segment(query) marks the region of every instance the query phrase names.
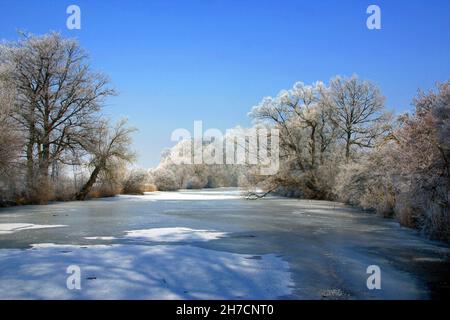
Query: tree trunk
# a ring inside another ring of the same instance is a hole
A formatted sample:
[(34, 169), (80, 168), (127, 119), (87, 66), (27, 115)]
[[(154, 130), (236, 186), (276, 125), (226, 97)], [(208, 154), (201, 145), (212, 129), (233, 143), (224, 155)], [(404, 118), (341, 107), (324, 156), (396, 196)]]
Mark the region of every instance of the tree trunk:
[(26, 151), (27, 165), (27, 186), (28, 190), (32, 190), (34, 183), (34, 163), (33, 152), (35, 141), (35, 131), (34, 122), (30, 121), (31, 122), (29, 128), (29, 134)]
[(100, 173), (102, 167), (103, 166), (99, 165), (95, 167), (95, 168), (91, 174), (89, 179), (84, 185), (80, 191), (75, 195), (76, 200), (85, 200), (90, 191), (91, 191), (92, 187), (96, 181), (99, 173)]
[(351, 135), (351, 132), (349, 131), (347, 132), (346, 143), (346, 155), (345, 153), (346, 159), (346, 163), (348, 163), (349, 162), (350, 154)]
[(34, 175), (33, 152), (33, 147), (34, 143), (30, 140), (27, 144), (26, 159), (27, 157), (27, 179), (26, 177), (27, 182), (27, 186), (28, 190), (31, 190), (33, 186)]
[(311, 126), (310, 142), (311, 152), (311, 167), (314, 169), (316, 166), (316, 126)]

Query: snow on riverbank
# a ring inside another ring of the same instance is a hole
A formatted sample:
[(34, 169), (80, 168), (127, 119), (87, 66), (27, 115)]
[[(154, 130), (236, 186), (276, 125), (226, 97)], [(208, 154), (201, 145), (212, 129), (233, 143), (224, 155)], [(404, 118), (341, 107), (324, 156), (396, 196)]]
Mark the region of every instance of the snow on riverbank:
[(217, 200), (238, 199), (242, 199), (242, 191), (238, 189), (234, 188), (220, 188), (216, 189), (212, 189), (190, 190), (182, 190), (175, 192), (150, 192), (144, 194), (147, 199), (158, 200)]
[[(293, 283), (288, 268), (288, 264), (278, 257), (272, 254), (256, 256), (223, 252), (199, 248), (186, 245), (161, 245), (155, 246), (133, 245), (101, 245), (87, 246), (39, 244), (25, 250), (13, 249), (0, 249), (0, 299), (271, 299), (290, 294)], [(66, 286), (67, 275), (66, 270), (69, 265), (78, 265), (81, 269), (81, 290), (69, 290)]]
[(67, 225), (40, 225), (25, 223), (0, 223), (0, 235), (3, 234), (9, 234), (25, 230), (41, 229), (48, 228), (67, 227)]
[(218, 200), (243, 199), (242, 193), (239, 189), (233, 188), (222, 188), (226, 190), (218, 189), (210, 189), (192, 190), (166, 191), (145, 192), (144, 195), (120, 195), (106, 200), (111, 201), (123, 200), (132, 201), (137, 201), (141, 202), (150, 201), (150, 202), (157, 201), (189, 201)]

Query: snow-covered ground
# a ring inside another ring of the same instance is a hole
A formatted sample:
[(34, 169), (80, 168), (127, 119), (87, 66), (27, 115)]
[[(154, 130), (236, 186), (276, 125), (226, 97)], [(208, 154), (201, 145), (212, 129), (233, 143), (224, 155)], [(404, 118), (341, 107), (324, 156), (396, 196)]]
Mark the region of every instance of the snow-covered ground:
[[(71, 202), (57, 203), (46, 206), (29, 206), (0, 209), (0, 299), (22, 298), (27, 299), (198, 299), (208, 298), (253, 299), (417, 299), (444, 298), (449, 296), (450, 268), (450, 246), (427, 240), (412, 230), (400, 227), (395, 221), (383, 219), (334, 202), (271, 198), (252, 201), (241, 199), (239, 189), (219, 189), (214, 190), (185, 190), (178, 192), (161, 192), (140, 196), (122, 196), (83, 202)], [(368, 277), (367, 268), (372, 265), (380, 266), (381, 274), (381, 290), (369, 290), (366, 283)], [(65, 284), (69, 276), (67, 268), (73, 265), (79, 266), (81, 271), (81, 290), (69, 290)]]

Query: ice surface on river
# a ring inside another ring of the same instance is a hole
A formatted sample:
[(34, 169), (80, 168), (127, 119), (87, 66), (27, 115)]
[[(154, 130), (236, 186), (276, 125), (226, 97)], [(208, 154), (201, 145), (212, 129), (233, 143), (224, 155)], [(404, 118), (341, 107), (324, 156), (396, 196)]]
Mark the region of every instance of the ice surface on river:
[[(449, 292), (447, 285), (450, 280), (450, 246), (426, 239), (413, 230), (402, 227), (393, 220), (386, 220), (336, 202), (290, 199), (273, 197), (252, 201), (243, 200), (238, 189), (211, 189), (207, 190), (184, 190), (177, 192), (153, 193), (141, 196), (122, 196), (82, 202), (64, 202), (43, 206), (25, 206), (0, 209), (0, 224), (4, 233), (0, 235), (0, 296), (4, 298), (87, 298), (94, 297), (117, 298), (156, 298), (243, 297), (275, 299), (289, 292), (288, 299), (422, 299), (447, 297)], [(71, 263), (82, 266), (82, 292), (66, 290), (65, 284), (67, 278), (66, 269)], [(382, 275), (382, 290), (368, 290), (366, 285), (368, 265), (379, 265)], [(288, 288), (288, 279), (292, 279), (292, 286)], [(34, 242), (41, 244), (29, 249)]]
[[(43, 244), (38, 244), (27, 250), (11, 249), (0, 249), (1, 268), (0, 277), (0, 299), (265, 299), (274, 298), (290, 294), (293, 283), (288, 268), (288, 264), (274, 254), (256, 256), (223, 252), (194, 247), (187, 245), (162, 245), (154, 246), (132, 245), (102, 245), (86, 246)], [(67, 275), (66, 270), (69, 265), (78, 265), (81, 270), (81, 290), (69, 290), (66, 286)]]
[(0, 235), (5, 234), (10, 234), (16, 232), (25, 230), (40, 229), (49, 228), (66, 227), (66, 225), (42, 225), (26, 223), (1, 223), (0, 226)]
[(222, 232), (207, 230), (197, 230), (188, 228), (178, 227), (172, 228), (158, 228), (139, 230), (126, 231), (126, 237), (136, 239), (153, 241), (160, 242), (170, 242), (193, 241), (207, 241), (217, 239), (221, 237), (226, 236), (226, 232)]

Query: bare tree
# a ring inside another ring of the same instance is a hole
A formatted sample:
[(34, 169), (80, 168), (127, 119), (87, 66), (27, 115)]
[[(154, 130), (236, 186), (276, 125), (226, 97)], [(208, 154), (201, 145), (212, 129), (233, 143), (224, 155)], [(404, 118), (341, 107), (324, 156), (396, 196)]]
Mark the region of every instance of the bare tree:
[(313, 197), (322, 197), (323, 191), (321, 189), (318, 174), (319, 167), (325, 164), (326, 159), (330, 154), (337, 137), (335, 124), (329, 119), (330, 113), (328, 104), (324, 103), (323, 99), (326, 88), (323, 83), (317, 82), (312, 85), (306, 85), (301, 82), (297, 82), (292, 89), (281, 91), (275, 98), (269, 97), (264, 99), (252, 109), (250, 116), (258, 122), (262, 121), (275, 126), (280, 132), (280, 155), (282, 159), (284, 168), (289, 168), (289, 170), (281, 170), (276, 176), (267, 178), (265, 183), (271, 189), (277, 189), (277, 185), (297, 189), (302, 189), (309, 195)]
[(450, 142), (449, 138), (450, 130), (450, 81), (438, 85), (436, 90), (425, 93), (421, 92), (414, 101), (415, 113), (407, 113), (399, 117), (391, 135), (378, 142), (377, 146), (362, 156), (341, 167), (341, 171), (337, 177), (335, 190), (340, 200), (376, 210), (380, 214), (394, 216), (404, 225), (422, 230), (434, 238), (450, 242)]
[[(256, 106), (252, 110), (249, 115), (258, 122), (266, 122), (273, 125), (280, 130), (280, 140), (284, 158), (289, 158), (294, 160), (300, 171), (304, 172), (316, 166), (317, 160), (317, 139), (320, 123), (319, 119), (320, 111), (319, 109), (320, 97), (319, 93), (323, 85), (319, 82), (309, 86), (297, 81), (291, 90), (283, 90), (275, 97), (266, 97)], [(305, 150), (309, 154), (305, 157)]]
[(66, 154), (79, 148), (78, 142), (82, 140), (79, 136), (86, 132), (85, 127), (89, 127), (97, 121), (98, 112), (105, 99), (115, 93), (109, 86), (107, 78), (102, 74), (92, 72), (87, 62), (87, 56), (75, 40), (64, 39), (56, 32), (38, 37), (25, 34), (20, 42), (7, 45), (7, 50), (3, 50), (5, 59), (11, 67), (10, 80), (17, 91), (15, 120), (21, 125), (27, 138), (25, 153), (27, 168), (28, 182), (31, 186), (36, 175), (46, 182), (51, 166), (56, 162), (64, 162)]
[(99, 126), (93, 130), (94, 134), (90, 141), (80, 141), (80, 142), (88, 153), (92, 155), (89, 165), (93, 169), (88, 180), (76, 195), (76, 200), (85, 200), (100, 174), (101, 173), (107, 175), (112, 173), (116, 170), (118, 162), (130, 162), (135, 159), (135, 154), (130, 150), (131, 140), (131, 134), (137, 129), (126, 127), (126, 120), (122, 120), (111, 129), (106, 121), (101, 122)]
[(0, 198), (4, 197), (6, 193), (11, 194), (13, 186), (5, 181), (17, 181), (16, 176), (20, 169), (20, 165), (18, 161), (21, 149), (23, 145), (23, 137), (16, 128), (16, 123), (12, 120), (12, 115), (14, 111), (14, 107), (15, 93), (13, 88), (8, 81), (8, 73), (5, 69), (5, 65), (0, 65), (0, 177), (2, 180), (0, 186), (2, 189)]
[(388, 118), (388, 114), (383, 112), (384, 102), (384, 98), (377, 87), (372, 83), (360, 80), (356, 75), (349, 78), (343, 78), (338, 76), (331, 80), (329, 87), (323, 99), (330, 106), (331, 110), (330, 114), (333, 122), (340, 130), (345, 144), (345, 156), (347, 163), (351, 156), (351, 151), (353, 146), (361, 148), (372, 148), (376, 139), (389, 130)]
[(437, 85), (437, 89), (426, 93), (420, 92), (414, 102), (416, 108), (415, 114), (404, 117), (400, 127), (395, 133), (397, 144), (396, 153), (398, 160), (391, 164), (404, 182), (401, 189), (402, 199), (401, 206), (403, 210), (399, 210), (399, 216), (404, 218), (412, 226), (422, 228), (434, 237), (450, 241), (450, 144), (449, 140), (450, 126), (450, 79), (444, 83)]

